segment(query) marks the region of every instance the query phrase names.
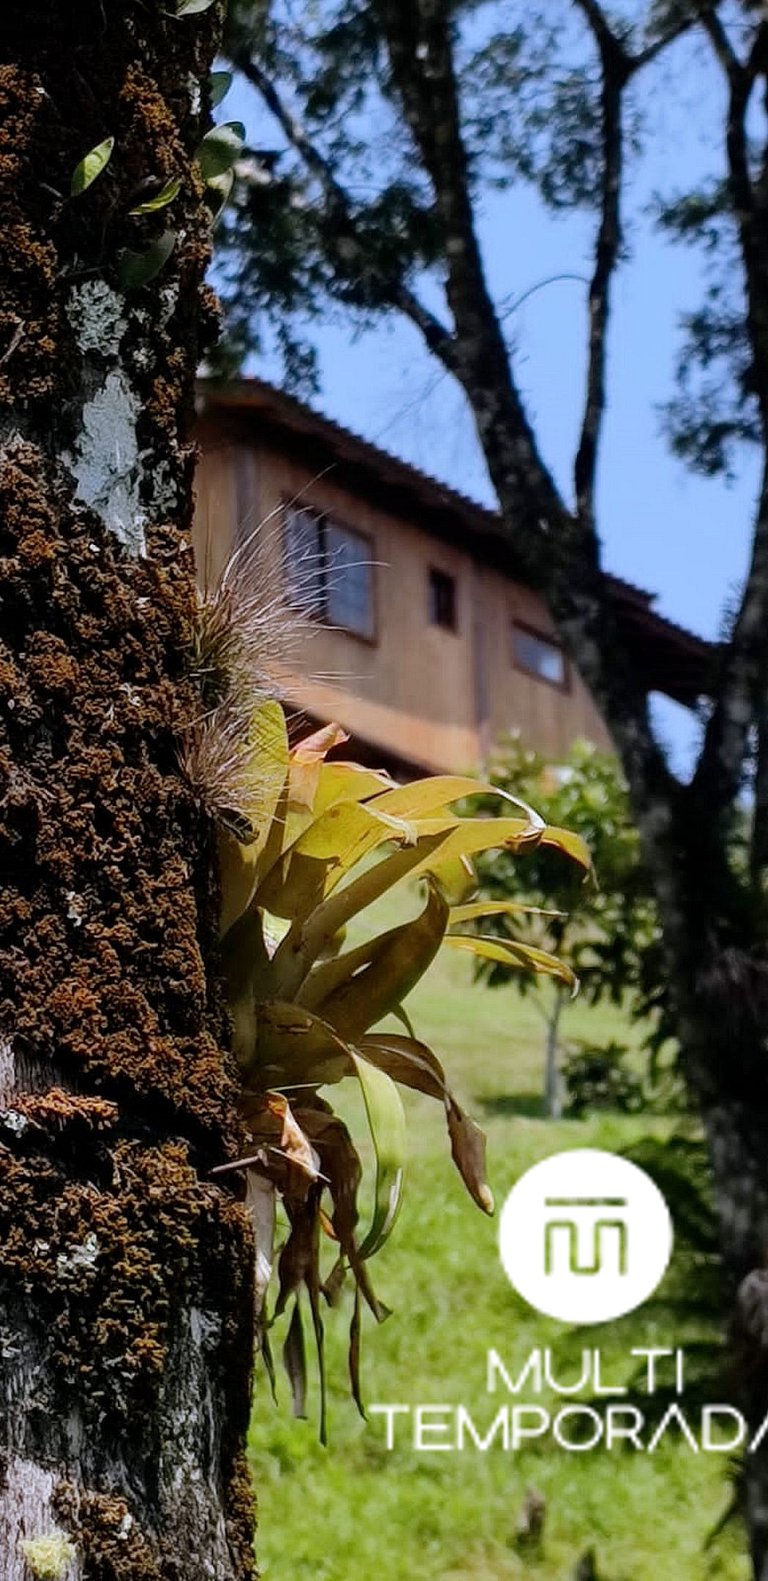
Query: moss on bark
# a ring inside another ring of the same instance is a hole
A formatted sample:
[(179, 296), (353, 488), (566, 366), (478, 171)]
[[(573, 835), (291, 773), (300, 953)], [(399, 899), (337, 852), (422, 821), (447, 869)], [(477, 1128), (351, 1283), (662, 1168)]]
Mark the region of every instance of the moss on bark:
[[(71, 1581), (241, 1581), (252, 1573), (252, 1511), (244, 1460), (251, 1350), (250, 1237), (242, 1207), (209, 1179), (209, 1169), (239, 1143), (235, 1076), (216, 982), (211, 830), (178, 770), (179, 738), (197, 705), (188, 674), (194, 593), (189, 537), (193, 451), (187, 437), (196, 362), (212, 327), (211, 297), (202, 284), (210, 237), (193, 155), (205, 123), (205, 78), (215, 45), (218, 8), (180, 20), (159, 0), (100, 0), (94, 7), (13, 2), (0, 19), (0, 429), (0, 1059), (0, 1398), (3, 1407), (0, 1521), (2, 1573), (13, 1581), (25, 1574), (19, 1543), (63, 1530), (75, 1547)], [(156, 281), (128, 293), (119, 282), (122, 251), (142, 251), (169, 224), (176, 232), (173, 253)], [(116, 138), (111, 164), (80, 198), (69, 197), (74, 165), (106, 135)], [(173, 175), (183, 182), (171, 213), (132, 217), (129, 209)]]

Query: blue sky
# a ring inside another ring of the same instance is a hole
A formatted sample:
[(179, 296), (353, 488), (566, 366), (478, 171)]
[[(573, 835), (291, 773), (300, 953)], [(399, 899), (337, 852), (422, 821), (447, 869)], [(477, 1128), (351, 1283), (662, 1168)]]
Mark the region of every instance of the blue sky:
[[(652, 194), (661, 189), (667, 197), (701, 171), (719, 168), (722, 156), (717, 146), (719, 85), (700, 49), (664, 67), (649, 108), (654, 120), (647, 152), (634, 178), (627, 210), (627, 257), (616, 280), (609, 352), (609, 406), (599, 472), (599, 507), (605, 567), (659, 595), (659, 609), (693, 630), (714, 638), (722, 632), (724, 608), (735, 599), (745, 570), (751, 513), (757, 484), (756, 457), (745, 451), (734, 483), (699, 479), (671, 455), (660, 430), (659, 407), (672, 389), (679, 314), (701, 300), (701, 266), (697, 256), (659, 236), (647, 213)], [(498, 299), (516, 299), (553, 276), (572, 276), (540, 285), (508, 319), (516, 375), (537, 429), (544, 456), (567, 493), (580, 408), (584, 363), (586, 277), (590, 266), (593, 224), (583, 216), (553, 218), (530, 189), (487, 196), (480, 221), (487, 270)], [(408, 323), (394, 320), (357, 336), (337, 310), (334, 321), (312, 333), (320, 355), (322, 409), (333, 418), (477, 498), (493, 499), (469, 412), (457, 387), (441, 373)], [(689, 760), (693, 729), (683, 711), (667, 707), (659, 717), (679, 768)], [(234, 87), (220, 113), (242, 115), (254, 127), (254, 100)], [(253, 370), (276, 378), (278, 367), (268, 359)]]

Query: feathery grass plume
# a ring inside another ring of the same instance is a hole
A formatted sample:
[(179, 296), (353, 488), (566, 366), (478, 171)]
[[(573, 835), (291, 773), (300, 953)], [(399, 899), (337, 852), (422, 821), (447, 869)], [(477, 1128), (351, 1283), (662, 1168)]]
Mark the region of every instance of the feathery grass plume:
[(280, 698), (285, 676), (297, 669), (300, 650), (311, 620), (321, 611), (318, 556), (307, 552), (291, 565), (290, 584), (285, 572), (278, 510), (257, 524), (233, 550), (219, 578), (211, 579), (206, 565), (194, 623), (191, 671), (203, 705), (185, 731), (181, 755), (184, 774), (212, 815), (246, 843), (254, 835), (254, 806), (276, 772), (276, 760), (268, 734), (256, 726), (262, 703)]

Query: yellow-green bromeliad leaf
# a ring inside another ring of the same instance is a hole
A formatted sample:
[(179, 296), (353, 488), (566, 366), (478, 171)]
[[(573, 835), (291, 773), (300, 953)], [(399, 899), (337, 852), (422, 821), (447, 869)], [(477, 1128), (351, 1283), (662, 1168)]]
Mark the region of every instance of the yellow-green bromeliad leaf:
[(574, 993), (578, 991), (578, 980), (572, 970), (558, 958), (539, 948), (514, 940), (491, 936), (483, 936), (448, 933), (444, 941), (445, 946), (465, 951), (481, 958), (556, 978)]
[(486, 1179), (484, 1132), (465, 1114), (448, 1086), (441, 1062), (429, 1047), (415, 1038), (382, 1032), (378, 1032), (359, 1040), (359, 1051), (397, 1082), (441, 1101), (445, 1109), (453, 1160), (470, 1194), (483, 1211), (493, 1213), (493, 1197)]
[[(449, 908), (436, 886), (431, 886), (426, 906), (416, 918), (391, 930), (380, 940), (381, 946), (359, 965), (354, 961), (346, 980), (337, 983), (317, 1007), (319, 1014), (343, 1037), (354, 1042), (399, 1005), (423, 976), (437, 953), (444, 938)], [(343, 955), (333, 965), (338, 968), (345, 959)]]
[(253, 767), (251, 775), (253, 790), (243, 811), (256, 836), (249, 844), (242, 844), (224, 829), (219, 832), (219, 856), (222, 899), (220, 930), (222, 936), (247, 909), (255, 893), (261, 860), (275, 822), (278, 804), (285, 785), (289, 764), (288, 740), (284, 711), (278, 703), (268, 702), (255, 711), (250, 730), (249, 755)]
[(354, 1049), (350, 1050), (362, 1091), (376, 1159), (376, 1174), (372, 1220), (359, 1250), (360, 1258), (365, 1260), (373, 1256), (385, 1243), (392, 1231), (400, 1208), (406, 1156), (406, 1126), (403, 1105), (396, 1085), (386, 1073), (370, 1063)]

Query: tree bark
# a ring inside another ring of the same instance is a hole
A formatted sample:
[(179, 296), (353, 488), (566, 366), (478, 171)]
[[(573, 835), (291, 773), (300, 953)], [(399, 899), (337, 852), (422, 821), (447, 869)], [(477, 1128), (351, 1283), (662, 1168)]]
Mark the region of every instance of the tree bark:
[[(186, 439), (198, 354), (213, 325), (212, 302), (202, 285), (210, 232), (193, 154), (208, 120), (207, 77), (222, 7), (178, 18), (162, 0), (10, 0), (0, 17), (0, 830), (0, 1455), (0, 1568), (7, 1581), (43, 1574), (40, 1543), (53, 1540), (63, 1581), (244, 1581), (253, 1574), (251, 1500), (244, 1456), (250, 1377), (252, 1245), (243, 1206), (210, 1180), (210, 1169), (240, 1147), (234, 1073), (213, 961), (215, 932), (212, 841), (205, 813), (178, 773), (178, 740), (197, 708), (188, 659), (195, 597), (189, 539), (193, 451)], [(173, 232), (172, 255), (150, 283), (125, 286), (126, 252), (143, 257), (163, 232)], [(78, 197), (69, 194), (77, 161), (107, 137), (116, 139), (109, 164)], [(180, 195), (161, 213), (129, 213), (176, 176)]]
[[(687, 852), (681, 842), (678, 872), (670, 874), (669, 854), (663, 858), (670, 883), (665, 917), (670, 979), (684, 1075), (700, 1112), (710, 1159), (723, 1274), (723, 1292), (728, 1344), (724, 1356), (723, 1392), (745, 1415), (751, 1439), (768, 1419), (768, 1046), (768, 960), (759, 928), (749, 940), (749, 914), (736, 903), (734, 882), (706, 848), (691, 819)], [(740, 1494), (755, 1581), (768, 1581), (768, 1433), (760, 1435), (759, 1448), (744, 1457)], [(673, 908), (669, 894), (680, 885), (685, 902)]]

